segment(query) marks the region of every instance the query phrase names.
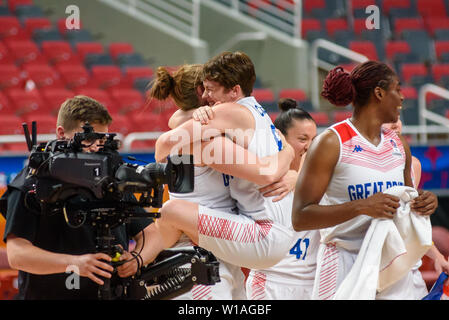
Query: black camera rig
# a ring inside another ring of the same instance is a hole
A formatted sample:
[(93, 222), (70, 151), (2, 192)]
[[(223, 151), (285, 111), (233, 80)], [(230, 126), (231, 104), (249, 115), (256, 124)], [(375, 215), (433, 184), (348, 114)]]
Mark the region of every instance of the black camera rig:
[[(29, 151), (28, 176), (33, 181), (32, 188), (24, 199), (28, 207), (37, 211), (41, 214), (63, 214), (68, 225), (76, 229), (87, 222), (96, 228), (97, 236), (97, 251), (115, 256), (118, 249), (111, 244), (114, 238), (110, 230), (132, 219), (144, 217), (158, 218), (160, 213), (141, 210), (149, 207), (162, 208), (164, 185), (172, 192), (185, 193), (193, 191), (194, 173), (192, 156), (170, 157), (167, 163), (149, 163), (144, 166), (125, 162), (119, 153), (120, 141), (115, 139), (116, 133), (97, 133), (87, 122), (83, 127), (83, 132), (76, 133), (71, 140), (56, 140), (37, 144), (36, 133), (36, 122), (33, 121), (31, 138), (26, 122), (23, 126)], [(138, 271), (137, 276), (112, 282), (104, 277), (104, 285), (99, 287), (98, 293), (99, 299), (154, 299), (171, 298), (190, 290), (194, 284), (212, 285), (220, 281), (218, 270), (218, 261), (210, 252), (196, 246), (164, 250), (154, 262)], [(96, 143), (97, 150), (93, 152), (82, 152), (86, 148)], [(111, 262), (114, 267), (127, 261)]]

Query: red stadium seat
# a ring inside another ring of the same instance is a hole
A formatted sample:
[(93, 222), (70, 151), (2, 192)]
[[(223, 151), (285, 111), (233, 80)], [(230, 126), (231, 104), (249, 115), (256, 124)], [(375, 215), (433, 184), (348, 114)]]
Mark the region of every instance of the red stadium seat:
[(421, 16), (439, 17), (443, 16), (447, 16), (446, 6), (445, 5), (444, 0), (417, 0), (416, 5), (418, 11)]
[(415, 76), (425, 76), (429, 75), (429, 73), (427, 67), (423, 64), (419, 63), (405, 63), (401, 65), (401, 72), (402, 78), (406, 84), (410, 82), (412, 77)]
[(307, 38), (307, 33), (310, 31), (318, 31), (322, 30), (322, 27), (321, 22), (319, 19), (309, 18), (303, 18), (301, 22), (301, 30), (302, 36), (303, 38)]
[(137, 67), (127, 67), (125, 70), (125, 75), (129, 82), (133, 84), (134, 83), (136, 79), (143, 78), (148, 78), (146, 79), (152, 78), (153, 74), (153, 69), (149, 67), (141, 67), (135, 66)]
[(0, 40), (10, 39), (13, 40), (30, 40), (30, 34), (22, 26), (18, 18), (14, 16), (0, 16)]
[(412, 4), (411, 4), (410, 0), (383, 0), (382, 5), (382, 12), (386, 15), (388, 15), (390, 11), (390, 9), (394, 8), (398, 8), (405, 9), (411, 8)]
[(437, 83), (440, 81), (443, 76), (449, 76), (449, 64), (435, 64), (431, 66), (431, 71), (434, 78)]
[(444, 29), (449, 30), (449, 17), (435, 17), (431, 16), (433, 17), (425, 17), (424, 19), (425, 26), (431, 36), (435, 35), (435, 31), (440, 29)]
[(131, 83), (127, 82), (121, 70), (118, 66), (114, 65), (96, 65), (91, 67), (91, 75), (93, 83), (98, 87), (102, 89), (115, 88), (131, 88)]
[(32, 121), (36, 121), (37, 131), (38, 134), (55, 134), (56, 132), (56, 128), (57, 118), (55, 115), (42, 113), (33, 113), (25, 115), (22, 119), (22, 120), (30, 125)]
[(112, 58), (115, 60), (119, 54), (130, 53), (134, 53), (134, 48), (132, 44), (131, 43), (123, 42), (114, 42), (109, 44), (109, 52)]
[(157, 114), (172, 113), (178, 109), (176, 105), (172, 99), (170, 98), (165, 99), (167, 100), (158, 100), (153, 98), (149, 98), (148, 101), (146, 101), (145, 105), (144, 110), (149, 110), (147, 111), (153, 113)]
[(8, 48), (2, 43), (4, 42), (0, 42), (0, 65), (8, 64), (11, 65), (15, 64), (13, 56), (10, 54)]
[(2, 115), (0, 118), (0, 135), (8, 135), (19, 134), (23, 134), (22, 119), (19, 117), (15, 115)]
[(108, 110), (111, 115), (117, 114), (118, 112), (118, 107), (114, 100), (111, 98), (107, 91), (101, 89), (95, 88), (80, 88), (74, 91), (77, 93), (75, 94), (80, 95), (84, 95), (92, 98), (96, 100), (105, 106)]
[(26, 5), (33, 5), (33, 1), (31, 0), (8, 0), (8, 6), (11, 12), (15, 12), (17, 6)]
[(376, 3), (376, 1), (374, 0), (351, 0), (351, 6), (353, 10), (356, 9), (363, 9), (370, 5), (375, 5)]
[(19, 68), (12, 64), (7, 64), (3, 65), (0, 65), (0, 90), (4, 90), (12, 88), (20, 88), (24, 86), (24, 79), (22, 75), (22, 73)]
[(68, 89), (73, 89), (85, 87), (89, 86), (90, 82), (90, 74), (84, 66), (80, 65), (68, 65), (62, 64), (64, 65), (57, 65), (56, 68), (60, 74), (62, 79), (65, 83)]
[(39, 90), (44, 87), (63, 88), (65, 87), (65, 83), (61, 80), (59, 75), (55, 69), (48, 65), (28, 65), (23, 68), (26, 73), (25, 78), (33, 80)]
[(313, 111), (311, 112), (309, 112), (312, 117), (315, 121), (318, 127), (319, 126), (327, 126), (331, 123), (330, 122), (329, 116), (327, 112)]
[(401, 91), (404, 96), (404, 99), (416, 99), (418, 98), (418, 94), (417, 91), (415, 87), (407, 86), (403, 86), (402, 88), (401, 86)]
[(6, 95), (2, 92), (0, 90), (0, 113), (3, 117), (3, 115), (12, 114), (14, 113), (14, 111), (9, 100)]
[(356, 18), (355, 20), (354, 18), (353, 29), (355, 34), (357, 35), (361, 35), (362, 31), (367, 29), (366, 24), (366, 19), (362, 18)]
[(307, 100), (307, 97), (305, 92), (301, 89), (281, 89), (279, 92), (279, 98), (290, 98), (299, 101), (303, 101)]
[(423, 21), (422, 18), (418, 17), (413, 17), (415, 18), (397, 18), (394, 22), (394, 32), (398, 37), (405, 30), (421, 30), (425, 29), (425, 26)]
[(71, 98), (75, 96), (74, 92), (70, 90), (58, 88), (44, 88), (40, 90), (41, 95), (47, 105), (47, 109), (49, 109), (51, 114), (56, 115), (58, 112), (61, 105), (66, 99)]
[(334, 123), (337, 123), (343, 121), (352, 116), (352, 112), (347, 110), (336, 110), (334, 113)]
[(326, 3), (325, 0), (304, 0), (303, 3), (303, 8), (306, 13), (309, 14), (315, 9), (323, 9), (326, 7)]
[(71, 65), (75, 64), (82, 65), (83, 63), (77, 54), (72, 48), (69, 42), (61, 40), (54, 41), (43, 41), (41, 44), (41, 49), (42, 53), (48, 60), (51, 64), (66, 63)]
[(332, 37), (336, 31), (343, 30), (349, 30), (347, 20), (342, 18), (332, 18), (330, 19), (326, 19), (325, 23), (325, 27), (328, 35)]
[(118, 114), (116, 114), (111, 117), (113, 118), (112, 122), (109, 126), (109, 132), (114, 133), (119, 133), (125, 136), (126, 135), (133, 131), (134, 131), (134, 124), (133, 124), (131, 119), (127, 116)]
[(34, 30), (41, 29), (51, 28), (52, 27), (52, 23), (51, 22), (48, 18), (40, 17), (29, 17), (31, 18), (27, 18), (24, 22), (24, 26), (27, 32), (31, 35), (32, 35)]
[(436, 58), (439, 59), (443, 53), (445, 53), (449, 52), (449, 40), (443, 41), (441, 41), (435, 40), (435, 50)]
[(369, 59), (372, 60), (378, 60), (378, 57), (376, 48), (373, 42), (369, 41), (351, 41), (349, 44), (349, 49), (364, 55)]
[(34, 41), (30, 40), (9, 40), (5, 42), (5, 43), (13, 57), (16, 64), (21, 65), (25, 63), (47, 64), (48, 62), (45, 57), (41, 54), (40, 50)]
[(8, 96), (15, 109), (15, 113), (20, 116), (25, 116), (25, 114), (33, 112), (49, 112), (46, 109), (46, 104), (37, 90), (27, 91), (23, 89), (12, 89), (8, 91)]
[(136, 112), (131, 115), (131, 118), (134, 125), (133, 131), (140, 132), (165, 131), (168, 130), (168, 119), (161, 114), (157, 114), (146, 111)]
[(405, 41), (399, 40), (397, 41), (387, 41), (385, 48), (386, 57), (390, 60), (394, 60), (396, 55), (399, 54), (406, 54), (411, 52), (411, 48), (409, 44)]
[(76, 50), (79, 55), (81, 60), (84, 62), (87, 55), (92, 53), (101, 54), (105, 52), (103, 45), (99, 42), (79, 42), (75, 44)]
[(262, 103), (265, 102), (270, 102), (275, 101), (275, 99), (274, 92), (270, 89), (264, 89), (260, 88), (262, 89), (254, 89), (252, 93), (252, 94), (258, 102)]
[(145, 104), (144, 96), (138, 91), (134, 89), (111, 89), (110, 92), (111, 96), (115, 101), (118, 106), (118, 112), (121, 114), (127, 114), (130, 112), (137, 110), (142, 110)]

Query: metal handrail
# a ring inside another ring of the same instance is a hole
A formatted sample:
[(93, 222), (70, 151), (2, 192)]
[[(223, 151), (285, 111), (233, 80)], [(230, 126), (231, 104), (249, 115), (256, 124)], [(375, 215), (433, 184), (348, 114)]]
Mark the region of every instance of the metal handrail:
[[(443, 126), (442, 131), (449, 133), (449, 119), (427, 109), (427, 104), (426, 97), (427, 93), (432, 93), (445, 99), (449, 100), (449, 90), (443, 88), (433, 84), (429, 83), (420, 87), (419, 91), (418, 100), (419, 115), (420, 131), (423, 133), (427, 133), (427, 120), (432, 121), (442, 126)], [(423, 134), (421, 138), (421, 143), (427, 143), (427, 135)]]
[[(216, 0), (200, 0), (201, 4), (230, 17), (237, 19), (243, 23), (251, 27), (261, 31), (275, 38), (280, 41), (293, 45), (298, 45), (302, 42), (301, 33), (302, 0), (294, 0), (294, 5), (288, 2), (283, 0), (278, 1), (278, 3), (286, 6), (290, 6), (292, 12), (282, 12), (277, 8), (276, 4), (272, 4), (264, 3), (264, 10), (259, 10), (260, 16), (266, 16), (268, 12), (270, 16), (270, 21), (273, 22), (273, 18), (278, 21), (270, 24), (260, 19), (255, 18), (245, 12), (249, 7), (244, 0), (230, 0), (228, 5), (224, 4), (220, 1)], [(285, 23), (286, 17), (292, 23), (288, 25)]]

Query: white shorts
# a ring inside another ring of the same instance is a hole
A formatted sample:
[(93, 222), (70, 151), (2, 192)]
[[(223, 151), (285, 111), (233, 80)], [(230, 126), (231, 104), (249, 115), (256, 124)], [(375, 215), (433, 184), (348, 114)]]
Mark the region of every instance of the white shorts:
[(263, 269), (271, 267), (283, 259), (294, 243), (293, 233), (291, 229), (269, 220), (261, 220), (257, 221), (243, 214), (234, 215), (216, 210), (207, 208), (200, 205), (199, 208), (198, 227), (199, 241), (198, 245), (212, 252), (216, 257), (229, 263), (251, 269)]
[(247, 279), (246, 285), (247, 299), (250, 300), (310, 300), (312, 295), (313, 281), (298, 283), (281, 283), (272, 279), (268, 279), (266, 273), (259, 271), (251, 271)]
[(413, 268), (409, 273), (390, 287), (381, 292), (376, 295), (376, 300), (420, 300), (429, 293), (424, 280), (420, 271)]
[[(317, 270), (312, 298), (315, 299), (325, 300), (333, 298), (337, 289), (351, 269), (354, 264), (357, 257), (357, 253), (352, 253), (345, 250), (334, 245), (327, 245), (321, 244), (319, 248), (317, 266)], [(427, 294), (427, 288), (419, 270), (411, 269), (408, 274), (388, 288), (376, 294), (376, 300), (419, 300)]]

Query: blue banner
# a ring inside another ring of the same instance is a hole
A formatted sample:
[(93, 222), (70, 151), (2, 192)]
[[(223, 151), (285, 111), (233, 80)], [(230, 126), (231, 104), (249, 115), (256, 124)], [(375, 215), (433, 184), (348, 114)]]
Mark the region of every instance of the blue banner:
[[(420, 188), (428, 190), (438, 190), (449, 193), (449, 146), (425, 146), (421, 147), (411, 147), (412, 154), (420, 160), (422, 167), (422, 173), (421, 177)], [(27, 155), (17, 156), (8, 156), (0, 156), (0, 188), (5, 187), (25, 165), (27, 159)], [(154, 153), (125, 153), (127, 154), (122, 154), (125, 161), (128, 162), (140, 163), (127, 159), (128, 156), (132, 156), (138, 159), (148, 162), (154, 162)]]
[(437, 189), (442, 190), (449, 189), (449, 146), (424, 146), (420, 147), (411, 147), (411, 151), (412, 155), (419, 159), (421, 163), (422, 169), (420, 188), (428, 190), (435, 190)]

